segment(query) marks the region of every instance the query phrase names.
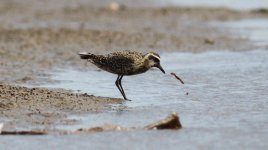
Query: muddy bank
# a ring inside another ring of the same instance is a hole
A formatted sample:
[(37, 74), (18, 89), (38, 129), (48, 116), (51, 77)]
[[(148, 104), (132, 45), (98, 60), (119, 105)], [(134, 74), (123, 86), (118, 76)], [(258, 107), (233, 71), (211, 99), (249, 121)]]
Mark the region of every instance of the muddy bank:
[(86, 68), (86, 63), (80, 60), (77, 54), (80, 51), (89, 51), (95, 53), (106, 53), (117, 50), (124, 50), (128, 49), (142, 51), (142, 52), (155, 51), (186, 51), (199, 52), (211, 49), (218, 50), (230, 49), (235, 50), (244, 50), (252, 46), (246, 39), (236, 39), (230, 38), (222, 33), (214, 35), (213, 29), (195, 29), (199, 31), (186, 34), (181, 33), (183, 37), (161, 33), (144, 33), (134, 32), (136, 33), (117, 31), (107, 31), (86, 29), (82, 31), (69, 29), (42, 29), (0, 29), (0, 47), (1, 67), (0, 72), (2, 75), (2, 80), (21, 82), (35, 79), (32, 75), (33, 74), (47, 75), (44, 70), (60, 67), (74, 67), (79, 69)]
[[(48, 76), (47, 70), (62, 67), (66, 68), (70, 67), (78, 69), (92, 68), (77, 57), (77, 52), (82, 51), (88, 51), (96, 53), (107, 53), (113, 51), (130, 49), (144, 52), (153, 51), (163, 52), (170, 51), (195, 52), (200, 52), (212, 50), (234, 50), (232, 51), (247, 50), (256, 47), (250, 40), (242, 37), (234, 37), (232, 31), (227, 30), (210, 26), (207, 23), (211, 21), (220, 20), (231, 20), (247, 18), (264, 18), (268, 15), (262, 11), (237, 11), (224, 8), (185, 8), (155, 5), (158, 3), (139, 2), (125, 1), (120, 1), (118, 11), (112, 10), (109, 1), (87, 1), (81, 0), (74, 2), (59, 1), (56, 5), (53, 1), (35, 1), (31, 0), (23, 1), (13, 0), (15, 1), (0, 1), (0, 18), (0, 66), (1, 81), (12, 83), (32, 83), (49, 82), (36, 79), (36, 76)], [(32, 6), (28, 7), (29, 2)]]
[(43, 88), (31, 88), (11, 86), (3, 84), (0, 84), (0, 104), (1, 120), (5, 122), (5, 127), (8, 131), (16, 128), (14, 127), (27, 128), (32, 128), (33, 125), (37, 128), (41, 126), (44, 127), (48, 126), (52, 124), (69, 124), (76, 123), (76, 120), (66, 120), (67, 115), (78, 113), (91, 112), (97, 112), (110, 111), (120, 109), (109, 104), (119, 104), (124, 101), (121, 99), (110, 98), (100, 97), (96, 97), (92, 95), (82, 94), (75, 94), (70, 91), (59, 89), (51, 89), (51, 90)]

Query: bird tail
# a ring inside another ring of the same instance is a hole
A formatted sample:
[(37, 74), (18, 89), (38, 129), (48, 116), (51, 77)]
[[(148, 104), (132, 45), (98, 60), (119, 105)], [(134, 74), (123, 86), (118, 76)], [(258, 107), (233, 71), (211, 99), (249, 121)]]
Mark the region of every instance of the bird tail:
[(79, 52), (78, 55), (79, 55), (81, 59), (90, 59), (95, 56), (93, 55), (95, 54), (93, 54), (86, 52)]

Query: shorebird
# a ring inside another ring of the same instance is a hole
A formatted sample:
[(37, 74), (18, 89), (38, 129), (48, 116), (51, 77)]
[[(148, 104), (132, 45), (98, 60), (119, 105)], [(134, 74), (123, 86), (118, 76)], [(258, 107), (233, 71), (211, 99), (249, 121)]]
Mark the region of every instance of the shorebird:
[(124, 92), (124, 90), (121, 83), (123, 76), (137, 75), (138, 74), (144, 73), (153, 67), (157, 67), (158, 68), (165, 74), (165, 70), (161, 67), (160, 62), (160, 57), (157, 53), (153, 52), (148, 52), (150, 53), (144, 54), (139, 52), (124, 50), (126, 51), (119, 51), (104, 55), (97, 55), (86, 52), (81, 52), (77, 54), (79, 54), (81, 59), (85, 59), (97, 66), (99, 68), (108, 72), (119, 75), (118, 76), (116, 80), (115, 84), (119, 90), (125, 100), (128, 100)]

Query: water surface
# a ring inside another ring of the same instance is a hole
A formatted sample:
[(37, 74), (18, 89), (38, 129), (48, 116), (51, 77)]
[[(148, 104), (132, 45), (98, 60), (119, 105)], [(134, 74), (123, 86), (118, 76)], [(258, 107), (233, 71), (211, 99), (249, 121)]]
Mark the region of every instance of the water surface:
[[(123, 85), (128, 98), (132, 100), (119, 105), (127, 106), (125, 109), (113, 112), (97, 113), (75, 116), (69, 116), (70, 119), (75, 119), (80, 120), (80, 124), (67, 126), (55, 126), (55, 128), (63, 129), (74, 130), (80, 127), (88, 127), (101, 125), (105, 123), (112, 123), (128, 127), (137, 126), (143, 126), (147, 124), (166, 117), (170, 112), (175, 111), (179, 113), (183, 127), (182, 130), (168, 131), (108, 132), (94, 134), (80, 135), (57, 136), (53, 135), (41, 136), (10, 136), (0, 137), (0, 149), (21, 149), (21, 147), (28, 149), (36, 148), (41, 149), (81, 149), (89, 146), (93, 149), (119, 149), (198, 149), (216, 149), (220, 150), (233, 149), (268, 149), (268, 143), (266, 142), (268, 138), (268, 121), (267, 117), (268, 111), (268, 51), (266, 48), (244, 52), (217, 51), (196, 54), (188, 53), (161, 53), (161, 64), (168, 74), (164, 74), (156, 68), (140, 75), (127, 77), (123, 77)], [(42, 87), (71, 89), (75, 92), (79, 92), (97, 95), (122, 98), (114, 83), (117, 76), (103, 71), (80, 71), (69, 69), (52, 72), (52, 79), (59, 81), (54, 84), (49, 84), (39, 85)], [(262, 20), (241, 20), (243, 21), (221, 23), (227, 28), (232, 28), (238, 33), (238, 36), (244, 36), (254, 41), (261, 46), (265, 47), (268, 40), (263, 36), (267, 31), (267, 22)], [(170, 72), (175, 72), (185, 81), (185, 85), (181, 85), (173, 76), (169, 75)]]
[[(169, 0), (164, 2), (171, 4), (172, 5), (183, 6), (194, 7), (198, 6), (205, 7), (223, 7), (240, 10), (246, 10), (262, 8), (268, 8), (268, 1), (266, 0)], [(163, 0), (159, 0), (161, 1)]]
[(268, 19), (242, 19), (244, 20), (228, 21), (223, 21), (225, 22), (219, 21), (215, 22), (211, 22), (208, 24), (214, 26), (218, 27), (223, 30), (227, 29), (228, 30), (232, 30), (232, 31), (237, 34), (235, 35), (252, 41), (257, 45), (263, 47), (267, 47), (268, 45)]
[[(166, 70), (167, 74), (163, 74), (157, 69), (151, 70), (144, 74), (135, 76), (125, 77), (123, 83), (127, 96), (133, 101), (128, 101), (124, 103), (128, 108), (121, 112), (115, 112), (91, 114), (84, 116), (79, 116), (79, 119), (83, 122), (82, 125), (89, 126), (93, 126), (109, 122), (129, 126), (141, 126), (165, 116), (172, 111), (176, 111), (180, 113), (183, 124), (187, 127), (201, 127), (206, 128), (210, 127), (223, 128), (236, 128), (249, 130), (253, 127), (256, 129), (264, 127), (267, 122), (265, 115), (268, 111), (268, 103), (267, 99), (268, 95), (268, 51), (264, 50), (257, 50), (246, 52), (210, 52), (198, 54), (186, 53), (172, 53), (162, 54), (162, 67)], [(62, 82), (56, 84), (42, 85), (43, 86), (57, 88), (64, 88), (95, 95), (121, 98), (121, 95), (114, 83), (116, 76), (103, 71), (86, 71), (84, 72), (72, 70), (55, 72), (53, 79), (57, 80)], [(186, 85), (179, 84), (181, 83), (168, 73), (174, 72), (181, 76)], [(125, 118), (128, 118), (126, 122)]]
[[(20, 149), (16, 145), (28, 142), (24, 147), (29, 148), (40, 146), (44, 149), (46, 144), (42, 141), (50, 141), (54, 144), (48, 146), (53, 149), (57, 147), (73, 149), (86, 147), (90, 144), (95, 149), (104, 149), (108, 147), (112, 149), (124, 148), (131, 149), (178, 149), (178, 147), (185, 149), (267, 149), (268, 130), (267, 126), (268, 122), (267, 116), (268, 112), (268, 50), (259, 50), (244, 52), (208, 52), (199, 54), (185, 53), (165, 53), (161, 54), (162, 64), (167, 73), (175, 72), (183, 78), (185, 85), (181, 85), (174, 77), (167, 74), (163, 74), (157, 69), (148, 71), (147, 73), (141, 75), (124, 78), (123, 83), (128, 97), (133, 100), (117, 105), (125, 105), (129, 107), (117, 112), (96, 113), (77, 116), (70, 116), (71, 119), (76, 119), (80, 120), (80, 124), (73, 126), (55, 126), (58, 128), (72, 130), (82, 127), (88, 127), (101, 125), (105, 123), (113, 123), (128, 127), (137, 126), (142, 126), (163, 118), (173, 111), (179, 112), (183, 126), (183, 129), (176, 131), (149, 131), (127, 132), (108, 132), (95, 134), (81, 135), (58, 136), (48, 135), (49, 136), (35, 137), (31, 136), (22, 138), (12, 136), (0, 137), (2, 143), (11, 144), (7, 141), (13, 140), (15, 144), (5, 146)], [(114, 84), (116, 76), (102, 71), (89, 71), (64, 70), (53, 73), (53, 79), (60, 81), (60, 83), (43, 85), (40, 86), (64, 88), (101, 96), (122, 97)], [(70, 144), (70, 141), (75, 141), (75, 144)], [(184, 94), (188, 91), (189, 95)]]

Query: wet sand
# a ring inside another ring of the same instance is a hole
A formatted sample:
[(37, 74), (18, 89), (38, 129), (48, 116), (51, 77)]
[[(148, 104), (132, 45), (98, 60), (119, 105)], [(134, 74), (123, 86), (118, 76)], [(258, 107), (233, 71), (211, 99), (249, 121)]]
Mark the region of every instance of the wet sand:
[[(136, 3), (134, 8), (130, 6), (134, 2), (128, 1), (117, 10), (112, 10), (109, 6), (110, 3), (105, 1), (101, 2), (95, 1), (88, 2), (82, 0), (69, 3), (62, 1), (55, 2), (51, 0), (45, 1), (37, 1), (29, 0), (23, 1), (16, 0), (12, 1), (0, 1), (0, 72), (1, 76), (0, 81), (0, 113), (1, 111), (0, 119), (6, 122), (4, 130), (13, 130), (23, 128), (29, 129), (36, 128), (46, 128), (46, 125), (61, 124), (75, 124), (77, 120), (67, 120), (67, 116), (71, 114), (91, 112), (120, 110), (120, 107), (111, 107), (111, 104), (120, 104), (124, 100), (111, 98), (91, 96), (80, 94), (75, 94), (70, 91), (59, 89), (33, 88), (19, 87), (22, 84), (37, 84), (52, 82), (57, 82), (44, 77), (50, 76), (49, 72), (53, 69), (62, 68), (74, 68), (80, 70), (91, 70), (96, 68), (91, 65), (80, 60), (76, 53), (80, 51), (88, 51), (101, 54), (119, 50), (129, 49), (144, 52), (152, 51), (165, 52), (189, 52), (198, 53), (211, 50), (216, 51), (224, 50), (243, 51), (259, 47), (248, 39), (238, 37), (233, 35), (232, 31), (210, 26), (206, 23), (213, 21), (223, 21), (252, 18), (267, 18), (268, 14), (264, 11), (236, 11), (223, 8), (185, 8), (165, 6), (161, 7), (153, 4), (150, 8), (147, 3), (140, 2)], [(28, 4), (32, 4), (30, 8)]]
[(82, 94), (75, 94), (69, 91), (58, 89), (32, 88), (9, 86), (11, 85), (0, 84), (0, 95), (1, 103), (0, 101), (1, 120), (4, 120), (4, 130), (15, 130), (19, 128), (30, 129), (37, 128), (41, 129), (43, 128), (49, 131), (52, 129), (46, 128), (51, 125), (56, 124), (68, 125), (75, 124), (77, 120), (67, 120), (66, 118), (68, 115), (89, 112), (99, 112), (110, 111), (115, 109), (119, 109), (120, 106), (116, 107), (112, 107), (112, 106), (108, 104), (116, 104), (124, 102), (122, 99), (98, 97), (92, 95)]

